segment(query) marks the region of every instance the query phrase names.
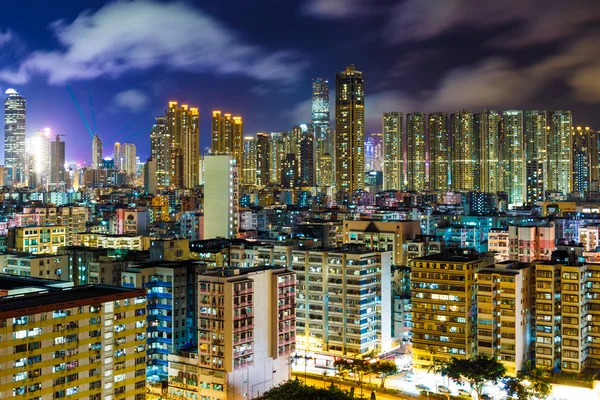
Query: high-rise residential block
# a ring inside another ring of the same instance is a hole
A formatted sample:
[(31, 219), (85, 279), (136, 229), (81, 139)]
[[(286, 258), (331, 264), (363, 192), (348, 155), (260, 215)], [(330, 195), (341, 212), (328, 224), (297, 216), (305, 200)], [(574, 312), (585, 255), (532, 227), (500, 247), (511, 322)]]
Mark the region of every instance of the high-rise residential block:
[(182, 188), (195, 188), (199, 183), (199, 161), (200, 153), (199, 130), (199, 109), (183, 104), (180, 107), (176, 101), (171, 101), (166, 112), (166, 130), (170, 139), (170, 185)]
[(279, 184), (281, 180), (281, 162), (286, 155), (285, 150), (285, 146), (283, 134), (282, 132), (271, 132), (269, 140), (269, 183)]
[(404, 248), (407, 242), (412, 239), (421, 234), (421, 227), (419, 221), (393, 221), (343, 220), (343, 244), (358, 244), (366, 246), (366, 248), (375, 251), (391, 251), (393, 265), (405, 265), (405, 259)]
[(257, 173), (257, 156), (256, 139), (253, 137), (248, 136), (244, 137), (243, 150), (243, 168), (241, 178), (241, 184), (244, 185), (252, 186), (256, 185)]
[(404, 147), (405, 149), (404, 138), (404, 126), (403, 114), (399, 112), (389, 112), (383, 114), (382, 126), (383, 144), (383, 186), (384, 190), (400, 190), (404, 189), (407, 183), (405, 178)]
[(519, 110), (508, 110), (502, 112), (502, 137), (500, 142), (501, 156), (503, 191), (507, 192), (509, 204), (523, 205), (525, 201), (526, 188), (525, 183), (525, 152), (523, 126), (523, 112)]
[(485, 265), (485, 260), (477, 254), (471, 255), (441, 253), (413, 259), (411, 261), (412, 325), (412, 339), (413, 345), (412, 358), (414, 367), (427, 369), (437, 361), (447, 361), (454, 357), (461, 359), (468, 359), (476, 355), (477, 316), (476, 311), (476, 272)]
[(594, 146), (592, 139), (593, 137), (589, 127), (584, 128), (580, 126), (573, 130), (572, 138), (573, 156), (573, 191), (579, 193), (580, 196), (583, 196), (589, 192), (591, 183), (590, 182), (590, 158), (592, 150)]
[(425, 131), (426, 119), (425, 114), (418, 112), (406, 114), (406, 129), (407, 151), (407, 184), (408, 190), (421, 191), (426, 189), (428, 181), (426, 174), (426, 144)]
[(299, 177), (299, 183), (303, 186), (307, 186), (311, 187), (315, 185), (315, 146), (313, 133), (309, 131), (303, 134), (300, 144), (300, 154)]
[(437, 113), (428, 114), (428, 126), (429, 158), (429, 190), (445, 192), (449, 189), (449, 173), (450, 163), (449, 159), (450, 151), (449, 142), (447, 114), (442, 112)]
[(122, 170), (127, 174), (128, 178), (132, 181), (134, 180), (137, 174), (136, 152), (136, 148), (135, 144), (131, 143), (124, 143), (122, 147), (122, 152), (120, 168)]
[(7, 89), (5, 93), (4, 128), (5, 132), (4, 141), (4, 149), (5, 169), (8, 181), (17, 186), (24, 184), (26, 175), (26, 164), (25, 160), (26, 154), (25, 142), (26, 128), (26, 100), (13, 89)]
[(149, 194), (156, 194), (158, 185), (157, 181), (156, 160), (150, 157), (144, 165), (144, 169), (143, 173), (144, 179), (144, 191)]
[(209, 239), (218, 237), (229, 238), (235, 238), (238, 232), (238, 210), (239, 206), (238, 183), (238, 169), (234, 159), (231, 155), (211, 155), (205, 157), (204, 162), (205, 173), (204, 196), (204, 238)]
[(532, 110), (525, 113), (525, 159), (526, 163), (525, 172), (526, 197), (525, 202), (528, 204), (535, 204), (539, 201), (544, 201), (546, 195), (547, 177), (551, 172), (548, 168), (548, 136), (547, 115), (546, 111)]
[(589, 138), (589, 143), (588, 147), (589, 151), (590, 179), (590, 191), (600, 191), (600, 131), (594, 130), (590, 130), (588, 138)]
[[(50, 139), (51, 131), (48, 127), (41, 130), (37, 130), (34, 138), (32, 138), (29, 144), (29, 156), (33, 158), (33, 165), (29, 172), (30, 180), (35, 180), (36, 186), (46, 188), (49, 183), (50, 173)], [(30, 182), (31, 187), (33, 182)]]
[(114, 165), (115, 169), (119, 170), (121, 169), (122, 159), (123, 154), (122, 153), (122, 148), (120, 143), (119, 142), (115, 142), (114, 147), (113, 157)]
[(550, 116), (550, 129), (548, 135), (548, 168), (549, 172), (547, 182), (548, 191), (561, 193), (564, 195), (571, 193), (572, 189), (572, 134), (573, 124), (571, 111), (556, 110)]
[(166, 118), (162, 117), (157, 117), (155, 123), (152, 127), (150, 138), (151, 138), (151, 157), (156, 164), (156, 183), (157, 187), (162, 188), (170, 187), (170, 156), (171, 144), (170, 135), (166, 127)]
[(263, 187), (268, 185), (270, 181), (270, 143), (269, 136), (264, 133), (257, 133), (256, 142), (256, 176), (257, 184)]
[(364, 188), (364, 126), (365, 122), (364, 105), (365, 98), (363, 73), (356, 70), (354, 65), (350, 65), (343, 71), (336, 74), (336, 106), (335, 161), (336, 186), (337, 190), (350, 193), (356, 190)]
[(281, 162), (281, 187), (287, 189), (292, 189), (296, 187), (298, 183), (298, 162), (295, 154), (289, 152)]
[(547, 225), (537, 226), (539, 225), (521, 225), (517, 226), (513, 225), (509, 226), (509, 250), (510, 260), (514, 260), (522, 262), (531, 262), (535, 260), (551, 260), (552, 252), (556, 249), (555, 240), (555, 224), (552, 222)]
[(497, 358), (506, 368), (508, 374), (515, 375), (531, 357), (532, 337), (531, 333), (532, 319), (532, 300), (533, 284), (532, 268), (530, 264), (511, 261), (498, 263), (493, 267), (480, 269), (477, 275), (477, 332), (476, 337), (478, 354)]
[(65, 142), (60, 141), (60, 135), (56, 135), (56, 140), (50, 143), (50, 151), (49, 187), (52, 189), (67, 189), (68, 180), (65, 169)]
[(333, 367), (331, 356), (344, 356), (363, 355), (371, 351), (379, 353), (387, 351), (391, 348), (392, 299), (391, 294), (391, 252), (367, 250), (360, 246), (349, 245), (337, 250), (293, 250), (292, 255), (292, 269), (296, 273), (297, 283), (296, 305), (297, 347), (322, 362), (328, 367)]
[(481, 158), (480, 173), (480, 180), (479, 187), (482, 192), (491, 193), (496, 193), (500, 191), (502, 179), (501, 174), (502, 169), (500, 157), (500, 134), (501, 118), (498, 112), (494, 110), (485, 110), (480, 113), (474, 115), (474, 135), (479, 137)]
[(451, 168), (451, 189), (456, 191), (467, 190), (465, 191), (475, 190), (479, 183), (478, 177), (479, 159), (479, 150), (476, 145), (473, 128), (473, 114), (468, 110), (460, 110), (451, 116), (451, 157), (452, 161)]
[(101, 140), (97, 134), (95, 134), (92, 141), (92, 155), (91, 166), (94, 171), (102, 167), (103, 157), (103, 144)]
[(0, 398), (31, 398), (44, 399), (71, 398), (102, 399), (106, 398), (140, 400), (145, 398), (146, 339), (145, 334), (146, 313), (145, 295), (143, 291), (112, 286), (96, 285), (71, 286), (41, 279), (1, 276), (0, 281), (0, 332), (2, 336), (2, 351), (1, 370), (11, 378), (2, 380), (0, 384)]

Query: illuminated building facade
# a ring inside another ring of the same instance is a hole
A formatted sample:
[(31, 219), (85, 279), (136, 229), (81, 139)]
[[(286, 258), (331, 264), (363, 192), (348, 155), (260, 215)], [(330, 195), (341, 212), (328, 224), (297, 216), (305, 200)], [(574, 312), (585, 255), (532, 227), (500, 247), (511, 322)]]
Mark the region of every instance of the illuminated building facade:
[(92, 141), (92, 159), (91, 166), (94, 171), (101, 168), (103, 160), (103, 144), (101, 140), (97, 134), (95, 134)]
[(428, 114), (428, 130), (429, 152), (429, 190), (445, 192), (449, 189), (449, 168), (450, 164), (449, 159), (449, 142), (447, 114), (442, 112), (437, 113)]
[(526, 191), (525, 182), (525, 159), (523, 126), (523, 112), (516, 110), (508, 110), (502, 112), (503, 125), (502, 138), (500, 142), (502, 165), (502, 173), (503, 191), (508, 193), (508, 202), (515, 205), (523, 205), (525, 201), (525, 195)]
[(253, 137), (247, 136), (244, 137), (243, 152), (243, 157), (244, 161), (241, 179), (241, 184), (244, 185), (252, 186), (256, 185), (257, 171), (257, 158), (256, 139)]
[(548, 169), (548, 143), (547, 139), (548, 131), (546, 111), (533, 110), (525, 112), (525, 153), (526, 165), (525, 170), (526, 178), (526, 204), (534, 204), (539, 201), (544, 201), (546, 192), (547, 178), (550, 172)]
[(356, 70), (354, 65), (350, 65), (343, 71), (336, 74), (336, 105), (335, 164), (336, 186), (337, 190), (349, 193), (364, 188), (364, 125), (365, 121), (364, 108), (364, 102), (365, 98), (363, 73)]
[(548, 136), (548, 168), (549, 172), (547, 182), (547, 187), (549, 191), (561, 193), (565, 195), (572, 191), (572, 130), (573, 128), (571, 111), (556, 110), (550, 116), (550, 128)]
[(135, 144), (129, 143), (124, 143), (122, 148), (122, 152), (120, 168), (122, 170), (126, 173), (130, 182), (133, 182), (137, 174), (136, 153), (136, 148)]
[(200, 155), (199, 128), (199, 112), (198, 108), (191, 108), (187, 105), (178, 106), (177, 102), (171, 101), (166, 112), (166, 129), (171, 141), (170, 152), (170, 177), (169, 181), (171, 186), (183, 188), (195, 188), (199, 183), (199, 159)]
[(399, 112), (388, 112), (383, 114), (382, 128), (383, 142), (383, 190), (401, 190), (406, 186), (404, 166), (404, 132), (403, 127), (404, 123), (403, 114)]
[(579, 193), (580, 196), (583, 196), (589, 192), (590, 188), (590, 158), (594, 145), (593, 140), (593, 136), (589, 127), (584, 128), (578, 127), (573, 130), (572, 136), (573, 158), (573, 191)]
[(2, 352), (4, 356), (0, 362), (1, 370), (11, 375), (12, 379), (3, 379), (0, 385), (0, 397), (50, 399), (54, 398), (117, 399), (143, 400), (146, 393), (145, 371), (146, 367), (145, 306), (145, 291), (103, 285), (59, 286), (56, 282), (39, 279), (3, 276), (0, 280), (0, 332), (2, 336)]
[(262, 133), (257, 133), (256, 142), (256, 164), (257, 184), (262, 187), (267, 186), (270, 180), (270, 150), (269, 146), (270, 144), (269, 135)]
[(151, 157), (154, 161), (156, 165), (156, 186), (159, 188), (165, 188), (170, 186), (170, 156), (171, 142), (169, 133), (166, 128), (166, 118), (157, 116), (155, 124), (153, 124), (150, 137), (151, 139)]
[(426, 119), (425, 114), (418, 112), (406, 114), (407, 159), (407, 184), (408, 190), (421, 191), (426, 189), (428, 181), (426, 174), (426, 144), (425, 131)]
[(481, 157), (480, 180), (479, 186), (482, 192), (491, 193), (496, 193), (500, 191), (502, 179), (501, 174), (502, 169), (500, 157), (500, 136), (499, 131), (501, 124), (501, 118), (498, 112), (494, 110), (485, 110), (480, 113), (474, 115), (474, 135), (479, 137)]
[(50, 189), (63, 190), (67, 188), (68, 184), (68, 177), (65, 170), (65, 142), (60, 141), (60, 135), (56, 135), (56, 140), (50, 143), (49, 164), (49, 175), (48, 184)]
[(230, 155), (211, 155), (205, 157), (204, 162), (205, 173), (204, 196), (204, 238), (209, 239), (218, 237), (229, 238), (236, 238), (238, 231), (239, 194), (238, 187), (238, 169), (232, 156)]
[(25, 184), (26, 172), (26, 150), (25, 146), (26, 136), (26, 100), (13, 89), (6, 89), (5, 96), (4, 129), (5, 133), (4, 140), (4, 148), (5, 170), (7, 175), (7, 179), (11, 184), (19, 186)]
[(460, 110), (451, 116), (451, 157), (452, 161), (451, 170), (451, 189), (455, 191), (467, 190), (468, 191), (475, 190), (476, 184), (475, 184), (478, 174), (479, 150), (476, 146), (473, 129), (473, 114), (468, 110)]

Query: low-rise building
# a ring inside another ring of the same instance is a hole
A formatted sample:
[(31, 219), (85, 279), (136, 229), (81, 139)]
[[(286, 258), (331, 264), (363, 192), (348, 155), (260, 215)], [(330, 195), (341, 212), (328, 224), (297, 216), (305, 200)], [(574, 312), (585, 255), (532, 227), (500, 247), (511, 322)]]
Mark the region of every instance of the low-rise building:
[(16, 227), (9, 230), (8, 241), (8, 249), (13, 251), (37, 254), (57, 254), (58, 248), (66, 245), (66, 228), (63, 226), (38, 226)]

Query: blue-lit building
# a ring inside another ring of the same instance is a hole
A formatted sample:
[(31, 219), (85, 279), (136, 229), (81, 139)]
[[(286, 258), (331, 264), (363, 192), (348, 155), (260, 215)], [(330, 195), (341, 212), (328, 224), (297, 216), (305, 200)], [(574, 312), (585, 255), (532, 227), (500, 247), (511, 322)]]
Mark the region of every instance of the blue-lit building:
[(147, 360), (146, 377), (149, 382), (167, 381), (168, 377), (168, 355), (176, 353), (180, 349), (185, 348), (197, 343), (197, 270), (205, 270), (205, 264), (191, 261), (177, 262), (158, 261), (134, 266), (122, 273), (122, 286), (143, 288), (147, 290), (146, 328)]

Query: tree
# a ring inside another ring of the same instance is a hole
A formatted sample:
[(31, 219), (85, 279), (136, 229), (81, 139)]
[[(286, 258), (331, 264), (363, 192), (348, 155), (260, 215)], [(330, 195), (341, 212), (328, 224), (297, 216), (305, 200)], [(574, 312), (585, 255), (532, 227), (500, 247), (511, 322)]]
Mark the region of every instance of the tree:
[(286, 400), (290, 399), (299, 400), (351, 400), (350, 396), (341, 390), (334, 386), (327, 389), (312, 387), (314, 386), (308, 386), (301, 382), (296, 380), (290, 380), (264, 393), (262, 398), (265, 400)]
[(537, 399), (541, 400), (545, 399), (549, 396), (552, 389), (548, 372), (544, 368), (535, 367), (529, 359), (521, 371), (518, 371), (516, 377), (507, 377), (504, 381), (504, 387), (507, 392), (509, 399), (522, 400), (530, 400)]
[(381, 387), (384, 388), (385, 386), (385, 379), (389, 376), (394, 375), (398, 373), (398, 369), (396, 363), (391, 360), (379, 360), (373, 365), (373, 369), (376, 374), (378, 374), (381, 380)]
[(337, 375), (339, 375), (343, 381), (345, 377), (351, 369), (351, 364), (345, 359), (336, 359), (334, 362), (334, 367), (336, 371)]
[(471, 359), (459, 359), (454, 357), (448, 362), (438, 363), (437, 370), (442, 376), (446, 376), (455, 382), (461, 385), (465, 380), (470, 386), (477, 394), (479, 400), (481, 397), (484, 383), (490, 382), (497, 384), (505, 377), (506, 369), (503, 365), (494, 358), (490, 358), (485, 355), (479, 355)]

